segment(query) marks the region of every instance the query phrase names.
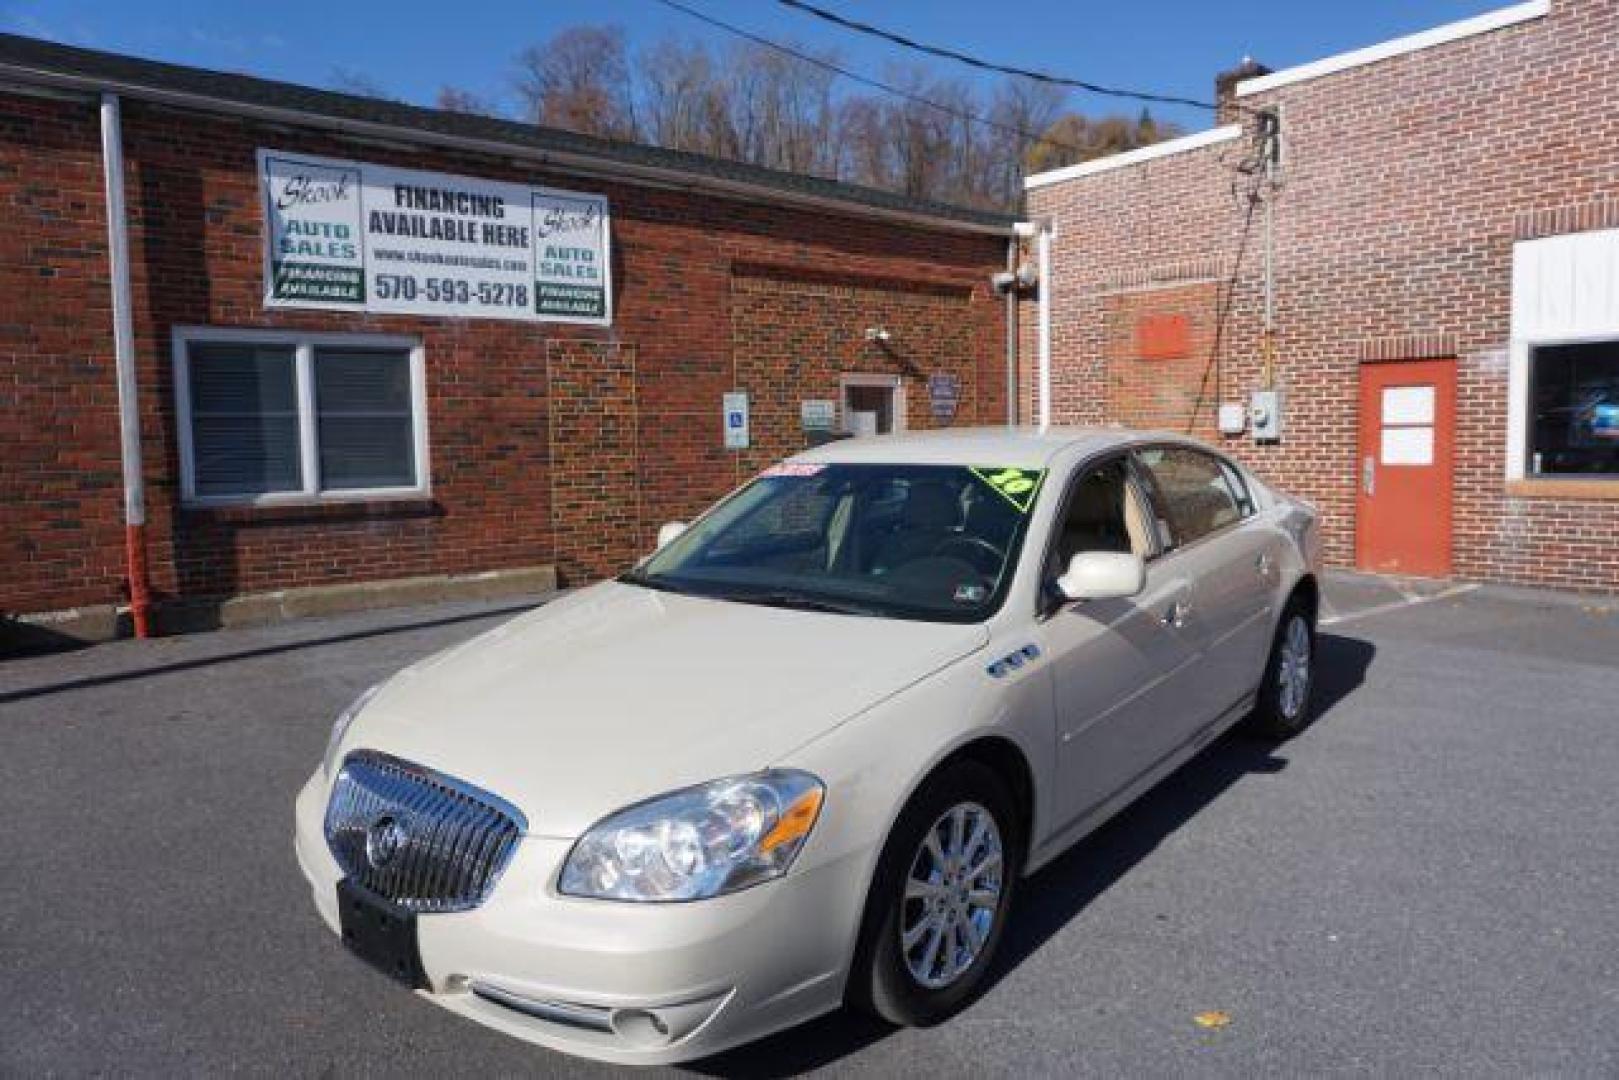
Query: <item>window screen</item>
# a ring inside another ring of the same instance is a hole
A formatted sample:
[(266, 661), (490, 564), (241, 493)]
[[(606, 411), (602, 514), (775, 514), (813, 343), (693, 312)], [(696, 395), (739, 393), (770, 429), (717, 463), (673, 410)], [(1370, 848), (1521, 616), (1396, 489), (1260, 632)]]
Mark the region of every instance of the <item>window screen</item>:
[(321, 487), (330, 490), (406, 487), (416, 484), (409, 353), (404, 350), (315, 349), (314, 371)]
[(1138, 457), (1151, 475), (1160, 497), (1159, 513), (1166, 517), (1174, 546), (1184, 545), (1239, 521), (1243, 515), (1221, 463), (1212, 456), (1183, 447), (1156, 447), (1138, 452)]
[(195, 491), (198, 496), (237, 495), (250, 496), (302, 490), (295, 353), (293, 348), (229, 344), (194, 344), (188, 353)]
[(1530, 471), (1537, 475), (1619, 475), (1619, 341), (1538, 347), (1531, 354), (1531, 406)]

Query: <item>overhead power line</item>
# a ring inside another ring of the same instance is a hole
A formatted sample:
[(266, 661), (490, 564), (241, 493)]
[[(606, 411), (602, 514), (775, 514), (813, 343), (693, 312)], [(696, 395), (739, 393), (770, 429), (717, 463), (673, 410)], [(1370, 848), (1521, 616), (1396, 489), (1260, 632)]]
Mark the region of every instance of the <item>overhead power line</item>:
[(779, 43), (693, 8), (677, 0), (654, 0), (659, 4), (763, 47), (773, 50), (873, 89), (901, 98), (962, 120), (975, 123), (1032, 141), (1088, 156), (1094, 148), (1057, 139), (928, 98), (924, 96), (869, 77), (822, 58), (793, 47)]
[(921, 42), (871, 24), (852, 19), (803, 0), (776, 0), (781, 4), (852, 31), (884, 40), (911, 50), (985, 70), (1105, 96), (1151, 103), (1187, 106), (1212, 111), (1218, 108), (1216, 104), (1187, 97), (1106, 86), (1083, 80), (1016, 66), (996, 63), (953, 49)]

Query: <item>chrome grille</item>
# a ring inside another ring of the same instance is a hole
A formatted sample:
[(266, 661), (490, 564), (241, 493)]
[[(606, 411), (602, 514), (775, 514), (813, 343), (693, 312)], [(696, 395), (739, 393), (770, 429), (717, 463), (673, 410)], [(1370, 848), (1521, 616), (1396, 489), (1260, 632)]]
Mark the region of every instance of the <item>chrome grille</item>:
[(357, 751), (347, 756), (335, 782), (326, 813), (325, 832), (331, 852), (345, 873), (363, 888), (416, 912), (448, 912), (474, 909), (486, 899), (527, 826), (522, 814), (503, 800), (432, 770), (374, 751)]

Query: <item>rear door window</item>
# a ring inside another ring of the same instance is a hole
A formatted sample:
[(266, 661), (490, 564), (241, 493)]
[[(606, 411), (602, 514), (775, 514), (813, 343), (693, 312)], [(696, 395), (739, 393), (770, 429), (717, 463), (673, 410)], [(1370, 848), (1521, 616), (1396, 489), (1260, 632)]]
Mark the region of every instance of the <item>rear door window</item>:
[(1167, 545), (1172, 548), (1182, 547), (1239, 522), (1244, 516), (1245, 490), (1240, 500), (1222, 462), (1213, 456), (1188, 447), (1164, 446), (1141, 449), (1135, 454), (1156, 488), (1154, 503), (1160, 519), (1160, 531), (1167, 533)]

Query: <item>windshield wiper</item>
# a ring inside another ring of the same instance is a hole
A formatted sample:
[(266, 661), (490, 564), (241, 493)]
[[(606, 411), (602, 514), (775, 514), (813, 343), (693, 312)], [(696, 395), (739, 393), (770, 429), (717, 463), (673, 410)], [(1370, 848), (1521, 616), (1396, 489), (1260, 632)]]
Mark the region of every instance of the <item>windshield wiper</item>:
[(778, 589), (774, 590), (728, 592), (703, 594), (715, 599), (789, 609), (863, 616), (886, 616), (887, 612), (875, 607), (798, 592)]

